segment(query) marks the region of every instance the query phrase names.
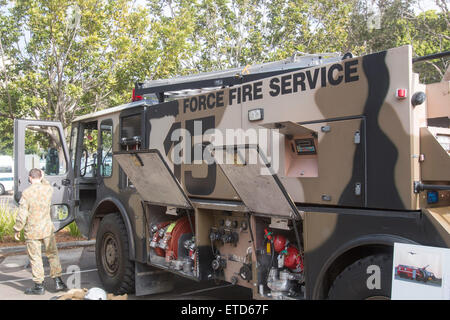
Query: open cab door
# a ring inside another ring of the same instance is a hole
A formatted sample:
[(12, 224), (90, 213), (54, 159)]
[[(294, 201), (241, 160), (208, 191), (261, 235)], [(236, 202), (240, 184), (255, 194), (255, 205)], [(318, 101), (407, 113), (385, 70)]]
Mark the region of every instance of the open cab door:
[(53, 188), (53, 193), (51, 211), (51, 215), (56, 231), (59, 231), (74, 220), (73, 182), (74, 174), (67, 146), (65, 140), (63, 127), (60, 122), (15, 119), (14, 126), (14, 200), (19, 203), (23, 191), (30, 186), (28, 179), (29, 171), (34, 168), (42, 169), (45, 173), (45, 179), (50, 183)]

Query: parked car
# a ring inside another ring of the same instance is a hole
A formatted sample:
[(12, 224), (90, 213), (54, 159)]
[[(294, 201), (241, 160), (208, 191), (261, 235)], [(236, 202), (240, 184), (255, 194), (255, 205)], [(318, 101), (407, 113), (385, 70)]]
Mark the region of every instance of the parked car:
[(0, 156), (0, 195), (2, 195), (9, 191), (12, 191), (14, 186), (13, 162), (13, 161), (12, 157), (8, 156)]

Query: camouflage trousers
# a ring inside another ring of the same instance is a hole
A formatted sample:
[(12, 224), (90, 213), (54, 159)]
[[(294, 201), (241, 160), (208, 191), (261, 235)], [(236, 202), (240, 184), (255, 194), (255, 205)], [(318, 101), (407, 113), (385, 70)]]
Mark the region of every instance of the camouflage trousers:
[(60, 262), (58, 255), (55, 237), (53, 233), (50, 236), (40, 240), (26, 240), (26, 244), (27, 252), (30, 262), (32, 271), (32, 278), (35, 283), (43, 283), (45, 277), (43, 264), (42, 257), (42, 243), (44, 246), (45, 252), (47, 257), (49, 261), (50, 269), (50, 276), (53, 278), (61, 276), (62, 270)]

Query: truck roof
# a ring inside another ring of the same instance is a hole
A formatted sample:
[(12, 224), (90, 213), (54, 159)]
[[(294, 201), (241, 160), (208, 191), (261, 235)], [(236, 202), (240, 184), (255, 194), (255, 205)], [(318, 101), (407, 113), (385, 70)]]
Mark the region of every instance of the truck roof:
[(151, 80), (136, 84), (136, 94), (144, 96), (144, 100), (134, 102), (125, 104), (77, 117), (72, 121), (75, 122), (87, 120), (117, 112), (144, 104), (150, 105), (158, 103), (159, 95), (171, 100), (199, 94), (219, 89), (225, 87), (249, 82), (279, 74), (285, 73), (340, 61), (343, 57), (338, 53), (305, 54), (301, 53), (286, 59), (282, 60), (217, 71), (199, 73), (191, 75), (155, 80)]
[[(152, 95), (157, 98), (161, 97), (175, 99), (205, 93), (225, 87), (242, 84), (280, 74), (286, 73), (336, 62), (342, 60), (343, 56), (338, 53), (323, 53), (313, 54), (297, 53), (289, 58), (281, 60), (215, 71), (209, 72), (197, 73), (192, 75), (175, 77), (167, 79), (155, 80), (151, 80), (136, 84), (136, 94), (141, 96)], [(346, 56), (352, 56), (349, 52)]]
[(155, 104), (150, 100), (139, 100), (141, 101), (137, 101), (120, 105), (95, 112), (80, 116), (76, 117), (73, 121), (73, 122), (77, 122), (86, 120), (118, 112), (122, 111), (122, 110), (131, 108), (136, 107), (142, 105), (148, 105)]

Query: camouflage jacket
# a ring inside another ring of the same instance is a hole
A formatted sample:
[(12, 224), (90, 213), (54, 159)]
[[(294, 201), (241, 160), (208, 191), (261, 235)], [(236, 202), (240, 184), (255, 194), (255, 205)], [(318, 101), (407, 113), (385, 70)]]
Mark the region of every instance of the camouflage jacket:
[(41, 183), (32, 184), (32, 185), (23, 191), (19, 204), (19, 210), (14, 228), (15, 231), (20, 231), (24, 228), (24, 233), (25, 239), (32, 240), (42, 239), (50, 236), (54, 229), (50, 213), (51, 200), (53, 192), (53, 189), (47, 180), (43, 179)]

